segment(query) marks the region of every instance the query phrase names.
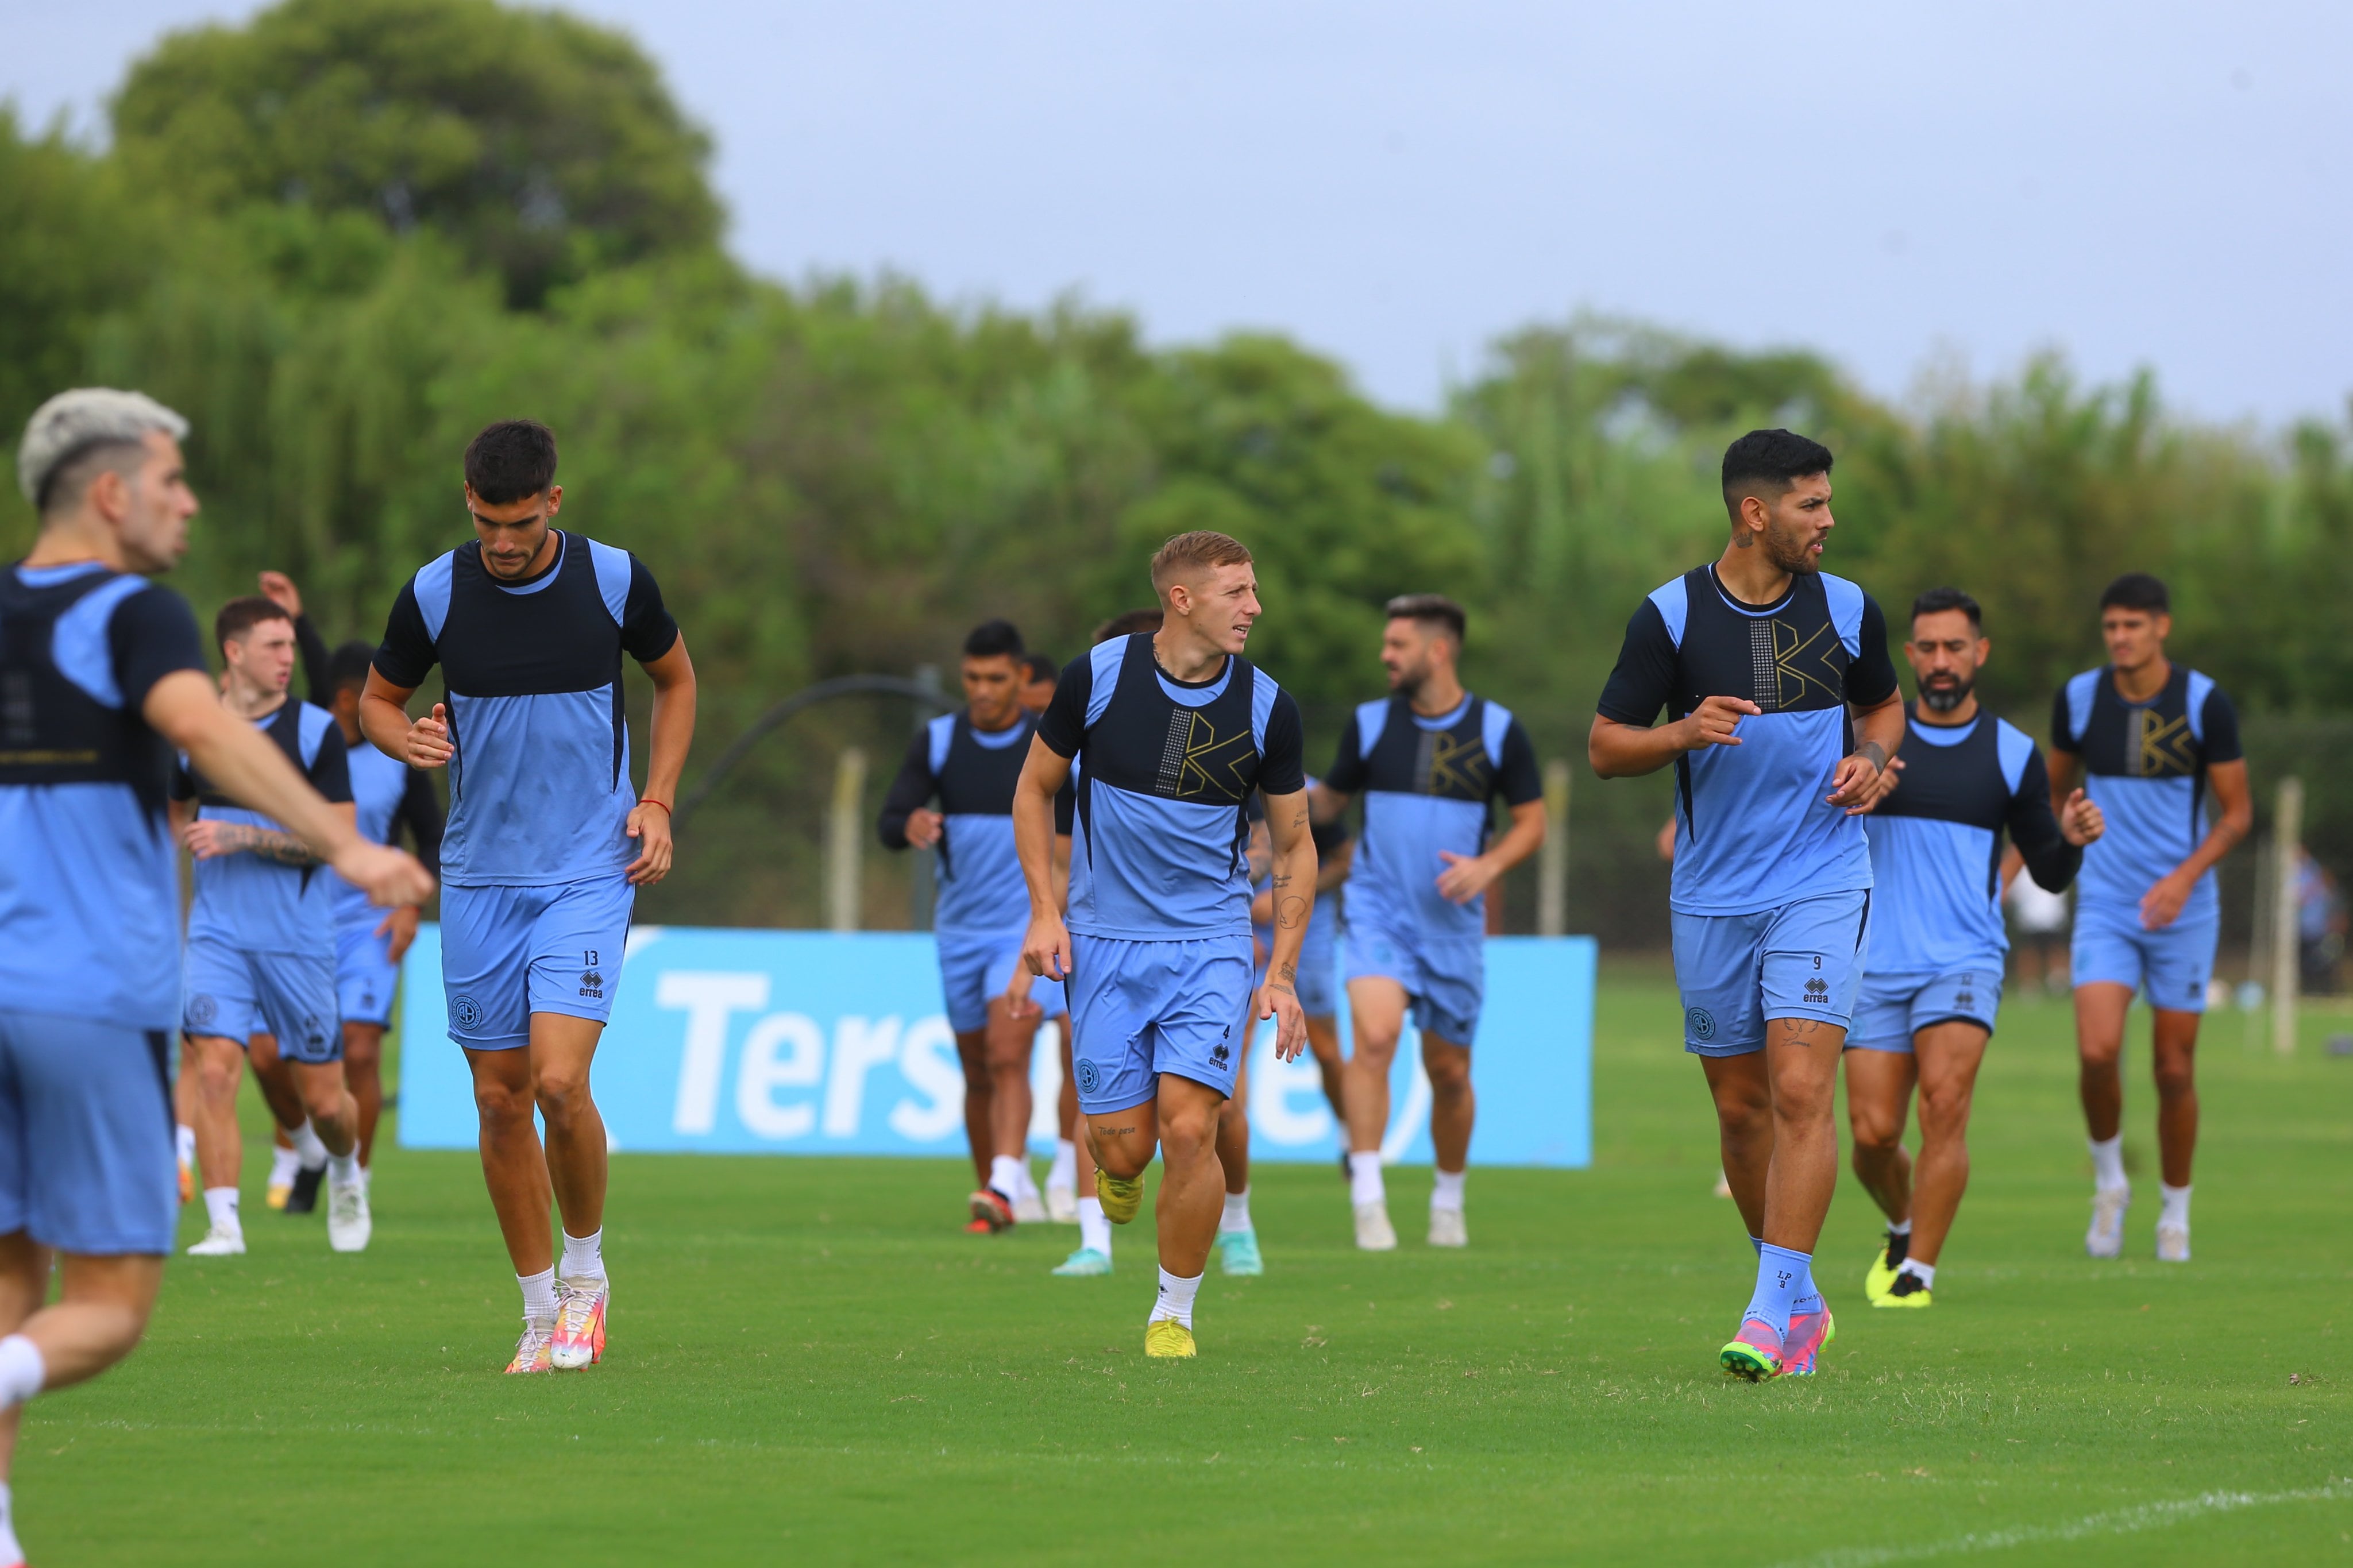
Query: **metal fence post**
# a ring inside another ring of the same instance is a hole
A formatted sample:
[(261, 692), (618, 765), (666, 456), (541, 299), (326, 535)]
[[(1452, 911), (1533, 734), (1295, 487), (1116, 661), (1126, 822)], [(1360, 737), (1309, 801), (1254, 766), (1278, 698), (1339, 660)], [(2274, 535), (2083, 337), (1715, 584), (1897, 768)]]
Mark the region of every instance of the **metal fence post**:
[(2287, 1057), (2295, 1052), (2301, 953), (2298, 890), (2304, 789), (2299, 777), (2284, 777), (2278, 789), (2274, 837), (2274, 909), (2272, 925), (2273, 1047), (2276, 1054)]
[(863, 792), (867, 770), (867, 756), (862, 747), (846, 747), (839, 757), (829, 816), (827, 874), (828, 928), (836, 931), (854, 931), (860, 928), (860, 913)]
[(1568, 821), (1571, 784), (1570, 768), (1566, 759), (1556, 758), (1547, 761), (1544, 771), (1546, 830), (1540, 858), (1538, 931), (1542, 936), (1556, 937), (1567, 934), (1566, 901), (1569, 844)]

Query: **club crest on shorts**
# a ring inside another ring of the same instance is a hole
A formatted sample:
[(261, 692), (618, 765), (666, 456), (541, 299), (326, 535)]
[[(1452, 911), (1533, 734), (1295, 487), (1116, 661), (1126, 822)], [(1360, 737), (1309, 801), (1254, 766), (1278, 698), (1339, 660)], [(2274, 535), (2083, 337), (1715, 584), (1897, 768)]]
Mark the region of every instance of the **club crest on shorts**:
[(186, 1011), (189, 1023), (199, 1026), (211, 1025), (218, 1016), (218, 1004), (215, 997), (207, 994), (198, 994), (190, 997)]
[(1101, 1072), (1094, 1061), (1085, 1058), (1077, 1058), (1074, 1064), (1074, 1077), (1081, 1092), (1090, 1094), (1096, 1092), (1101, 1083)]
[(452, 1023), (460, 1029), (473, 1029), (482, 1022), (484, 1015), (481, 1005), (472, 997), (461, 994), (451, 999), (449, 1008)]
[(1716, 1033), (1715, 1020), (1708, 1010), (1697, 1007), (1687, 1008), (1687, 1032), (1693, 1039), (1702, 1042), (1712, 1040)]

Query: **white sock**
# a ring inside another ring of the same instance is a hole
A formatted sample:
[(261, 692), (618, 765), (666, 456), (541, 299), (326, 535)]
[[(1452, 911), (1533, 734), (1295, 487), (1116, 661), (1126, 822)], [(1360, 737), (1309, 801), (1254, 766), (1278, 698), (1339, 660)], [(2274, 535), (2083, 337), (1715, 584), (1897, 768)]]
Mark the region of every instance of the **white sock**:
[(241, 1220), (239, 1213), (239, 1190), (235, 1187), (207, 1187), (203, 1193), (211, 1228), (241, 1236)]
[(362, 1176), (357, 1156), (357, 1144), (355, 1141), (352, 1150), (342, 1155), (330, 1154), (327, 1161), (330, 1183), (338, 1186), (351, 1185), (361, 1181)]
[(290, 1135), (303, 1169), (315, 1170), (326, 1164), (330, 1157), (328, 1151), (310, 1121), (306, 1119), (301, 1126), (290, 1131)]
[(1933, 1288), (1936, 1266), (1908, 1258), (1898, 1268), (1898, 1274), (1909, 1273), (1918, 1278), (1924, 1287)]
[(1058, 1140), (1053, 1162), (1049, 1173), (1048, 1184), (1049, 1188), (1075, 1189), (1076, 1143), (1070, 1140)]
[(1912, 1233), (1913, 1222), (1909, 1217), (1900, 1222), (1890, 1222), (1887, 1228), (1891, 1235), (1901, 1237), (1907, 1237)]
[(1241, 1193), (1229, 1193), (1226, 1195), (1219, 1229), (1220, 1234), (1249, 1231), (1252, 1228), (1250, 1213), (1248, 1192), (1246, 1187)]
[(1027, 1154), (1016, 1158), (1015, 1163), (1019, 1191), (1014, 1194), (1017, 1199), (1038, 1199), (1039, 1195)]
[(1461, 1212), (1464, 1206), (1464, 1187), (1467, 1171), (1449, 1173), (1443, 1170), (1436, 1170), (1430, 1205), (1431, 1209), (1450, 1209)]
[(1386, 1195), (1379, 1152), (1376, 1151), (1349, 1153), (1350, 1195), (1353, 1204), (1384, 1203)]
[(273, 1148), (272, 1163), (268, 1184), (272, 1187), (290, 1185), (300, 1167), (300, 1155), (293, 1148)]
[(1008, 1200), (1019, 1198), (1022, 1177), (1019, 1161), (1010, 1156), (997, 1155), (991, 1159), (988, 1186)]
[(0, 1560), (13, 1563), (23, 1561), (24, 1553), (13, 1530), (13, 1500), (11, 1489), (8, 1483), (0, 1480)]
[(25, 1403), (40, 1391), (46, 1380), (46, 1363), (38, 1349), (24, 1334), (16, 1333), (0, 1340), (0, 1409), (12, 1408)]
[(175, 1129), (175, 1143), (178, 1161), (182, 1165), (193, 1167), (195, 1160), (195, 1133), (193, 1128), (185, 1124), (176, 1124)]
[(1164, 1268), (1159, 1270), (1159, 1289), (1155, 1305), (1147, 1321), (1173, 1319), (1190, 1330), (1194, 1302), (1204, 1276), (1198, 1275), (1189, 1279), (1175, 1276)]
[(2189, 1227), (2191, 1188), (2189, 1184), (2177, 1187), (2160, 1182), (2161, 1208), (2158, 1224)]
[(2094, 1140), (2087, 1141), (2094, 1166), (2095, 1186), (2102, 1191), (2111, 1191), (2128, 1186), (2128, 1182), (2122, 1161), (2122, 1136), (2121, 1132), (2105, 1142)]
[(530, 1277), (516, 1276), (523, 1299), (523, 1315), (526, 1320), (544, 1324), (552, 1321), (556, 1314), (555, 1271), (552, 1268)]
[(561, 1269), (564, 1279), (603, 1282), (607, 1278), (601, 1254), (601, 1229), (585, 1237), (575, 1237), (567, 1232), (564, 1234)]
[(1103, 1211), (1100, 1198), (1090, 1194), (1076, 1200), (1082, 1247), (1094, 1249), (1108, 1258), (1112, 1253), (1112, 1227)]

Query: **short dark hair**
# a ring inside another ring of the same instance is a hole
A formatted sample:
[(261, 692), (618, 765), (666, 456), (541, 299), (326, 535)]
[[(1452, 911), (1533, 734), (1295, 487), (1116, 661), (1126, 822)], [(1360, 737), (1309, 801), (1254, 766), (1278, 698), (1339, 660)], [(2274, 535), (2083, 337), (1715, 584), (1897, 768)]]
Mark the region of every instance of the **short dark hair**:
[(280, 620), (290, 622), (292, 618), (284, 607), (266, 596), (255, 595), (234, 598), (224, 605), (216, 615), (214, 627), (216, 644), (224, 648), (229, 641), (245, 637), (254, 626), (265, 621)]
[(339, 646), (331, 653), (328, 670), (329, 694), (338, 694), (345, 689), (363, 688), (373, 667), (374, 645), (356, 639)]
[(1981, 606), (1973, 596), (1956, 587), (1942, 586), (1930, 589), (1919, 595), (1913, 603), (1911, 614), (1915, 620), (1923, 616), (1957, 610), (1963, 611), (1975, 629), (1982, 630)]
[(464, 455), (464, 479), (478, 499), (491, 505), (508, 505), (546, 491), (554, 482), (559, 462), (554, 432), (543, 424), (527, 418), (499, 421), (483, 428), (470, 444)]
[(1460, 604), (1444, 595), (1433, 594), (1414, 594), (1395, 596), (1387, 603), (1384, 613), (1388, 619), (1407, 618), (1426, 624), (1440, 626), (1452, 637), (1459, 647), (1463, 642), (1467, 630), (1467, 614)]
[(1059, 667), (1050, 657), (1034, 652), (1025, 656), (1023, 665), (1027, 679), (1033, 682), (1043, 681), (1051, 684), (1059, 684)]
[(972, 630), (965, 640), (962, 652), (968, 658), (1010, 657), (1018, 662), (1026, 651), (1018, 627), (1008, 621), (1000, 618), (987, 621)]
[(1116, 637), (1130, 637), (1140, 634), (1156, 634), (1164, 625), (1164, 612), (1157, 607), (1127, 611), (1107, 619), (1095, 629), (1091, 642), (1098, 645)]
[(1799, 477), (1831, 471), (1834, 456), (1825, 446), (1784, 428), (1752, 430), (1731, 443), (1725, 452), (1721, 474), (1722, 489), (1727, 510), (1736, 521), (1740, 497), (1753, 488), (1769, 484), (1777, 494), (1786, 492)]
[(2144, 573), (2126, 573), (2113, 580), (2103, 592), (2098, 605), (2102, 610), (2112, 607), (2158, 614), (2169, 614), (2169, 593), (2165, 584), (2156, 576)]

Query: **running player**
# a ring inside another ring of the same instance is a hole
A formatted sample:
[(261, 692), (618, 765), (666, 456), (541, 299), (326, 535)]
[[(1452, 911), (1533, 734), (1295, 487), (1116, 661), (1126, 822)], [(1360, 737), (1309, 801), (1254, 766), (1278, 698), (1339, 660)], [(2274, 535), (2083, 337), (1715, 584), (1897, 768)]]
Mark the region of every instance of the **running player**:
[[(1025, 958), (1038, 975), (1069, 980), (1077, 1041), (1074, 1073), (1090, 1127), (1105, 1215), (1116, 1224), (1134, 1217), (1155, 1145), (1166, 1164), (1156, 1209), (1161, 1284), (1145, 1334), (1148, 1356), (1192, 1356), (1191, 1311), (1216, 1231), (1224, 1176), (1216, 1149), (1219, 1110), (1231, 1092), (1250, 1017), (1276, 1017), (1278, 1055), (1289, 1060), (1303, 1047), (1303, 1027), (1293, 988), (1315, 866), (1305, 803), (1299, 712), (1293, 700), (1240, 655), (1261, 609), (1249, 551), (1226, 535), (1198, 531), (1168, 540), (1151, 563), (1166, 619), (1159, 633), (1105, 642), (1066, 669), (1023, 772), (1015, 806), (1016, 837), (1032, 911)], [(1271, 979), (1248, 1014), (1253, 974), (1245, 865), (1246, 805), (1252, 789), (1265, 793), (1275, 858), (1276, 931)], [(1067, 926), (1051, 879), (1053, 801), (1080, 762)]]
[(17, 456), (18, 483), (40, 520), (30, 554), (0, 574), (0, 1563), (21, 1563), (7, 1478), (28, 1399), (94, 1377), (137, 1346), (156, 1298), (176, 1222), (164, 1060), (180, 1013), (179, 876), (164, 805), (172, 748), (255, 809), (289, 826), (375, 898), (417, 902), (432, 882), (411, 859), (362, 841), (342, 815), (309, 788), (270, 740), (222, 706), (185, 602), (139, 574), (168, 572), (183, 555), (195, 505), (176, 445), (188, 427), (179, 416), (139, 394), (89, 387), (54, 396), (31, 416)]
[[(1589, 735), (1589, 761), (1602, 778), (1644, 775), (1673, 763), (1682, 836), (1672, 870), (1673, 947), (1689, 1051), (1700, 1056), (1718, 1119), (1724, 1167), (1757, 1256), (1757, 1285), (1737, 1335), (1719, 1354), (1725, 1371), (1747, 1378), (1810, 1373), (1833, 1321), (1810, 1277), (1810, 1257), (1837, 1181), (1832, 1113), (1838, 1063), (1863, 966), (1873, 871), (1860, 814), (1902, 737), (1905, 721), (1880, 608), (1854, 584), (1819, 569), (1832, 523), (1830, 450), (1788, 430), (1752, 431), (1728, 447), (1721, 475), (1733, 534), (1720, 558), (1656, 589), (1634, 613)], [(1671, 722), (1651, 727), (1662, 706)]]
[[(238, 1207), (242, 1142), (235, 1100), (250, 1037), (269, 1033), (283, 1070), (328, 1155), (329, 1241), (337, 1252), (364, 1250), (372, 1230), (366, 1191), (358, 1173), (357, 1108), (344, 1083), (335, 1000), (332, 885), (310, 846), (267, 816), (246, 807), (185, 763), (172, 778), (172, 824), (196, 863), (188, 921), (183, 1030), (195, 1068), (197, 1154), (208, 1218), (208, 1234), (188, 1249), (195, 1256), (230, 1256), (246, 1251)], [(328, 711), (288, 695), (298, 649), (290, 616), (273, 601), (258, 595), (231, 600), (217, 615), (214, 632), (227, 668), (221, 700), (230, 711), (259, 729), (347, 822), (353, 816), (345, 743)]]
[(1047, 1218), (1028, 1169), (1027, 1142), (1033, 1106), (1029, 1076), (1033, 1042), (1043, 1013), (1061, 1011), (1058, 986), (1029, 989), (1020, 1000), (1008, 993), (1019, 973), (1029, 909), (1013, 846), (1011, 804), (1036, 721), (1021, 704), (1023, 643), (1016, 627), (994, 619), (974, 629), (965, 640), (962, 668), (965, 709), (933, 719), (914, 735), (881, 809), (878, 831), (885, 847), (933, 849), (936, 889), (934, 936), (948, 1015), (965, 1076), (967, 1133), (978, 1184), (968, 1199), (972, 1229), (989, 1234)]
[[(1366, 1250), (1394, 1250), (1398, 1240), (1387, 1209), (1380, 1153), (1390, 1111), (1389, 1076), (1409, 1005), (1414, 1013), (1431, 1091), (1430, 1130), (1436, 1165), (1428, 1230), (1430, 1246), (1467, 1246), (1464, 1189), (1475, 1106), (1469, 1062), (1482, 998), (1486, 889), (1540, 847), (1546, 831), (1541, 775), (1528, 737), (1508, 709), (1466, 691), (1457, 673), (1468, 618), (1460, 605), (1439, 595), (1409, 595), (1389, 601), (1380, 656), (1391, 686), (1390, 697), (1359, 706), (1344, 731), (1335, 763), (1314, 793), (1317, 816), (1335, 818), (1354, 795), (1365, 797), (1363, 843), (1347, 880), (1346, 974), (1355, 1039), (1346, 1095), (1350, 1181), (1356, 1244)], [(1488, 846), (1492, 803), (1500, 798), (1510, 810), (1509, 828)]]
[[(509, 1373), (583, 1368), (602, 1358), (610, 1285), (601, 1249), (607, 1185), (607, 1132), (590, 1094), (590, 1067), (617, 982), (636, 889), (659, 881), (672, 865), (670, 812), (692, 732), (697, 689), (688, 650), (650, 574), (631, 553), (551, 526), (563, 500), (554, 433), (533, 420), (508, 420), (485, 427), (466, 448), (464, 498), (476, 537), (423, 567), (398, 595), (360, 702), (361, 729), (378, 748), (419, 768), (449, 768), (451, 807), (443, 840), (442, 962), (451, 1037), (466, 1050), (480, 1119), (484, 1176), (524, 1301), (524, 1325)], [(624, 653), (640, 662), (654, 686), (646, 793), (632, 792), (621, 680)], [(446, 700), (412, 722), (405, 706), (437, 661), (444, 670)], [(560, 1279), (548, 1229), (551, 1194), (564, 1226)]]
[[(1932, 1304), (1936, 1264), (1969, 1175), (1966, 1135), (1976, 1079), (2000, 1006), (2008, 943), (2000, 898), (2005, 828), (2033, 880), (2052, 892), (2063, 891), (2103, 827), (2100, 809), (2077, 789), (2054, 817), (2044, 760), (2025, 733), (1980, 710), (1973, 682), (1989, 649), (1977, 601), (1956, 588), (1936, 588), (1917, 596), (1905, 650), (1918, 686), (1903, 754), (1883, 774), (1867, 835), (1876, 898), (1868, 960), (1844, 1057), (1854, 1172), (1890, 1221), (1886, 1247), (1865, 1278), (1866, 1297), (1877, 1307), (1925, 1308)], [(1916, 1170), (1901, 1140), (1914, 1088), (1919, 1090), (1921, 1141)]]
[[(2114, 829), (2087, 852), (2077, 893), (2071, 960), (2084, 1106), (2096, 1183), (2085, 1250), (2095, 1258), (2118, 1256), (2131, 1193), (2122, 1162), (2120, 1058), (2127, 1010), (2136, 989), (2145, 992), (2151, 1007), (2161, 1174), (2155, 1250), (2160, 1261), (2189, 1261), (2191, 1170), (2199, 1118), (2193, 1056), (2220, 929), (2215, 867), (2252, 826), (2252, 802), (2233, 705), (2211, 677), (2168, 661), (2164, 650), (2171, 626), (2166, 584), (2146, 574), (2126, 574), (2105, 589), (2099, 608), (2110, 665), (2073, 677), (2056, 696), (2052, 726), (2052, 789), (2055, 801), (2081, 782)], [(2221, 810), (2208, 827), (2203, 805), (2209, 784)]]

